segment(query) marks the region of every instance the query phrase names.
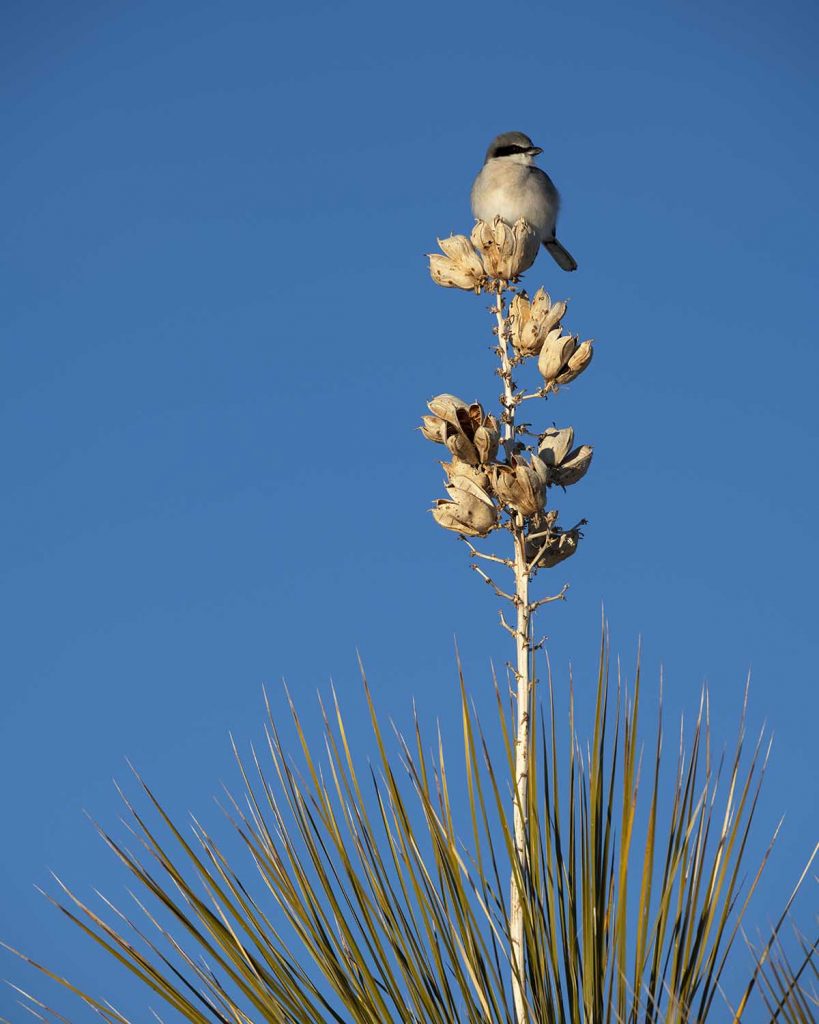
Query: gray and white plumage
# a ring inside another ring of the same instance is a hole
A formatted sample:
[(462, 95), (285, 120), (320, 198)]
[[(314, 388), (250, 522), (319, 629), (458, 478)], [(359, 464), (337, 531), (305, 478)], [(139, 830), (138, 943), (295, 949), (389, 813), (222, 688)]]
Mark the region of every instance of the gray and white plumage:
[(497, 216), (512, 226), (522, 216), (538, 234), (543, 245), (563, 270), (572, 271), (577, 269), (577, 262), (555, 237), (556, 222), (560, 204), (559, 193), (548, 175), (533, 163), (534, 158), (542, 152), (527, 135), (519, 132), (507, 132), (499, 135), (490, 143), (483, 166), (472, 185), (471, 200), (473, 215), (480, 220), (490, 222)]

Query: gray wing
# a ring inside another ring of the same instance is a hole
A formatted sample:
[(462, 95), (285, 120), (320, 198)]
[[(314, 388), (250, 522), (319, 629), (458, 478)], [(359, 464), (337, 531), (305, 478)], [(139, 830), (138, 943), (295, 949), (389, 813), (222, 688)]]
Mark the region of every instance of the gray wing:
[[(571, 272), (577, 270), (577, 263), (574, 258), (556, 238), (554, 233), (552, 238), (544, 240), (542, 244), (552, 256), (557, 264), (565, 271)], [(539, 188), (546, 192), (554, 212), (554, 218), (555, 226), (560, 206), (560, 198), (557, 188), (547, 174), (541, 168), (533, 167), (531, 169)]]
[(537, 166), (531, 166), (529, 170), (534, 179), (537, 183), (539, 188), (543, 190), (547, 195), (554, 212), (556, 220), (560, 207), (560, 196), (556, 187), (547, 173)]

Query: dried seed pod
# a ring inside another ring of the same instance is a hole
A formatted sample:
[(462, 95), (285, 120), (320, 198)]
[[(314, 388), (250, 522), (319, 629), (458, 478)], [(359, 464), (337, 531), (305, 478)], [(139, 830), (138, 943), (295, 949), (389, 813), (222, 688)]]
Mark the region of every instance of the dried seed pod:
[(422, 418), (421, 431), (424, 437), (429, 440), (438, 443), (444, 444), (446, 440), (446, 422), (437, 416), (424, 415)]
[(538, 254), (540, 242), (536, 233), (521, 217), (512, 227), (499, 217), (495, 217), (491, 224), (481, 221), (477, 222), (471, 234), (471, 242), (480, 253), (486, 273), (491, 277), (507, 281), (515, 279), (532, 265)]
[(449, 432), (445, 443), (452, 454), (459, 459), (472, 465), (476, 465), (481, 461), (476, 448), (471, 439), (462, 430), (458, 430)]
[(588, 340), (581, 343), (572, 354), (568, 360), (565, 368), (561, 374), (557, 377), (555, 383), (561, 385), (571, 382), (585, 370), (591, 361), (593, 353), (592, 341)]
[(545, 335), (559, 325), (567, 309), (567, 301), (560, 301), (553, 303), (549, 294), (541, 287), (535, 294), (532, 301), (532, 319), (538, 323), (539, 330)]
[(550, 568), (574, 554), (582, 534), (578, 526), (563, 532), (556, 526), (557, 512), (553, 510), (548, 513), (532, 518), (525, 542), (525, 556), (529, 562), (534, 562), (538, 568)]
[(556, 380), (577, 348), (577, 337), (570, 335), (562, 335), (559, 327), (549, 332), (544, 341), (538, 359), (538, 370), (547, 382), (550, 383)]
[(559, 326), (566, 309), (566, 301), (561, 301), (553, 304), (548, 294), (541, 287), (530, 302), (525, 295), (516, 295), (509, 307), (512, 323), (511, 338), (512, 344), (518, 354), (524, 357), (535, 356), (541, 352), (544, 341), (551, 331)]
[(531, 464), (533, 469), (537, 475), (543, 487), (546, 487), (550, 482), (550, 472), (549, 467), (545, 461), (536, 455), (531, 455)]
[(472, 291), (479, 292), (480, 287), (473, 275), (466, 271), (446, 257), (438, 254), (428, 254), (430, 274), (434, 282), (443, 287), (455, 288)]
[(490, 484), (487, 469), (481, 466), (474, 466), (454, 457), (450, 462), (441, 464), (448, 481), (454, 483), (457, 478), (466, 477), (485, 491), (489, 490)]
[(560, 465), (573, 446), (574, 432), (572, 427), (560, 429), (552, 427), (546, 430), (541, 437), (538, 452), (539, 456), (548, 466), (552, 467)]
[(552, 468), (550, 472), (552, 482), (563, 487), (569, 486), (579, 481), (586, 473), (592, 460), (593, 450), (591, 446), (583, 445), (572, 452), (562, 461), (560, 465)]
[(430, 273), (435, 282), (445, 287), (452, 287), (479, 292), (485, 280), (485, 274), (482, 262), (467, 238), (462, 235), (456, 235), (446, 239), (438, 239), (438, 243), (444, 255), (428, 253)]
[(535, 469), (518, 456), (512, 456), (508, 464), (497, 464), (491, 467), (490, 477), (494, 492), (502, 503), (509, 505), (526, 517), (534, 515), (542, 510), (545, 502), (545, 489), (540, 477)]
[(524, 292), (514, 296), (509, 307), (509, 314), (511, 325), (511, 331), (510, 336), (513, 348), (521, 356), (525, 357), (537, 355), (542, 344), (542, 339), (537, 339), (536, 334), (527, 330), (531, 315), (531, 304)]
[(468, 404), (454, 395), (444, 393), (436, 396), (427, 403), (429, 409), (435, 416), (439, 417), (456, 426), (458, 425), (458, 421), (457, 414), (459, 409), (468, 409)]
[(457, 412), (459, 423), (464, 431), (471, 435), (483, 421), (484, 417), (484, 413), (481, 404), (476, 402)]
[(447, 257), (470, 266), (479, 273), (481, 269), (481, 261), (470, 241), (465, 235), (452, 235), (447, 238), (437, 240), (440, 247)]
[(539, 545), (533, 545), (532, 553), (526, 555), (531, 561), (537, 557), (537, 568), (550, 568), (560, 563), (575, 553), (579, 540), (582, 535), (579, 530), (573, 529), (565, 532), (558, 531), (544, 543), (542, 540)]
[(485, 536), (497, 525), (498, 511), (490, 496), (477, 484), (463, 476), (459, 476), (446, 486), (450, 499), (438, 499), (431, 511), (436, 521), (444, 528), (471, 536)]
[(467, 477), (459, 477), (451, 484), (445, 485), (447, 488), (454, 487), (474, 497), (485, 504), (495, 508), (494, 502), (490, 494), (473, 480)]
[(484, 267), (490, 275), (496, 277), (500, 276), (497, 271), (501, 262), (510, 256), (514, 247), (514, 238), (511, 227), (497, 216), (492, 223), (477, 221), (471, 233), (471, 242), (481, 256)]
[(495, 417), (490, 414), (485, 417), (483, 422), (475, 429), (473, 441), (478, 453), (481, 463), (488, 463), (494, 460), (498, 452), (500, 440), (500, 430), (498, 422)]
[(569, 486), (582, 478), (588, 469), (592, 458), (592, 447), (584, 445), (572, 450), (574, 439), (574, 430), (570, 427), (561, 429), (549, 428), (542, 434), (538, 450), (538, 454), (548, 469), (548, 485)]

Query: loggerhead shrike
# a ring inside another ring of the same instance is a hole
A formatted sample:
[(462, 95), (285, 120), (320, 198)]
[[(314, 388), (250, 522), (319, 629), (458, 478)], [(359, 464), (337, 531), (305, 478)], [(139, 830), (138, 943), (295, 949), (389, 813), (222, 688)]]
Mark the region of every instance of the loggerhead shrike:
[(555, 237), (555, 229), (560, 200), (559, 193), (548, 175), (533, 163), (533, 159), (543, 151), (526, 135), (519, 132), (508, 132), (498, 135), (489, 145), (483, 166), (472, 186), (471, 203), (474, 217), (489, 223), (497, 216), (512, 226), (522, 216), (539, 235), (542, 243), (563, 271), (577, 270), (577, 262)]

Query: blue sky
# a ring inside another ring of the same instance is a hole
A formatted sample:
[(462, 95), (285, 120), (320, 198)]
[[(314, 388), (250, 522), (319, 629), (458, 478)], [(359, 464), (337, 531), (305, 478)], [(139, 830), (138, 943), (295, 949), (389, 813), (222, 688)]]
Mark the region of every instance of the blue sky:
[[(382, 711), (407, 724), (412, 703), (456, 733), (455, 637), (474, 693), (488, 694), (491, 664), (508, 658), (492, 595), (468, 572), (462, 548), (425, 511), (441, 491), (436, 452), (413, 430), (429, 395), (446, 390), (491, 405), (496, 393), (484, 300), (434, 287), (424, 263), (438, 236), (470, 228), (468, 189), (490, 137), (510, 128), (531, 134), (565, 199), (559, 234), (581, 265), (570, 278), (543, 258), (526, 280), (571, 300), (567, 326), (598, 343), (593, 368), (543, 413), (597, 448), (590, 474), (558, 502), (565, 520), (590, 519), (580, 553), (551, 577), (572, 584), (568, 603), (547, 608), (541, 620), (559, 682), (572, 662), (581, 712), (588, 706), (603, 604), (627, 677), (641, 636), (649, 718), (662, 665), (669, 733), (709, 683), (716, 742), (731, 742), (747, 673), (752, 672), (750, 725), (774, 731), (774, 753), (759, 813), (758, 850), (783, 813), (783, 833), (752, 923), (773, 919), (815, 840), (817, 681), (816, 286), (817, 8), (808, 2), (526, 4), (218, 3), (64, 4), (34, 0), (0, 7), (0, 126), (4, 140), (0, 288), (2, 687), (0, 781), (6, 830), (0, 849), (1, 936), (141, 1011), (141, 997), (86, 948), (34, 891), (53, 869), (85, 895), (94, 885), (117, 897), (126, 882), (81, 813), (113, 824), (121, 810), (110, 779), (126, 779), (128, 755), (177, 813), (209, 814), (221, 779), (235, 783), (227, 732), (246, 742), (260, 737), (263, 684), (277, 697), (284, 678), (310, 719), (331, 678), (348, 707), (360, 710), (359, 649)], [(0, 1014), (22, 1019), (10, 992), (1, 993)], [(2, 972), (32, 986), (32, 978), (8, 962)]]

